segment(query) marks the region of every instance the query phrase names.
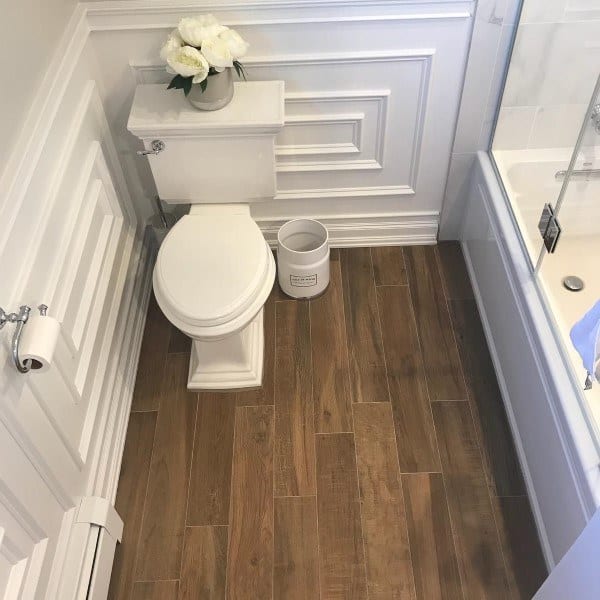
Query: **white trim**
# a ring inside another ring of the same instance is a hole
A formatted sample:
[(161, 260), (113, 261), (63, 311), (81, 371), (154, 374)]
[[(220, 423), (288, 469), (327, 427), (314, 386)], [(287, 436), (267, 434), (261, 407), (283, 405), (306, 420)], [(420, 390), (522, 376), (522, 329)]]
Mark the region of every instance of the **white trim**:
[[(198, 12), (215, 12), (225, 24), (231, 26), (264, 26), (294, 24), (403, 21), (461, 20), (473, 17), (472, 2), (450, 0), (413, 2), (402, 0), (380, 0), (375, 4), (370, 0), (312, 0), (308, 2), (272, 1), (241, 3), (220, 3), (201, 1), (196, 3), (184, 2), (158, 2), (150, 0), (130, 0), (126, 1), (84, 2), (80, 4), (85, 10), (91, 31), (164, 29), (174, 27), (180, 18)], [(253, 18), (240, 18), (235, 11), (258, 14)], [(339, 15), (339, 8), (347, 8), (348, 14)], [(360, 13), (361, 9), (369, 12)], [(427, 10), (428, 4), (432, 10)], [(397, 13), (398, 8), (403, 12)]]
[(273, 200), (293, 200), (354, 198), (365, 197), (386, 197), (414, 195), (416, 191), (411, 187), (407, 185), (399, 186), (377, 186), (346, 188), (303, 189), (285, 190), (278, 190)]
[[(428, 212), (379, 215), (369, 215), (357, 217), (352, 215), (320, 216), (310, 215), (310, 217), (320, 221), (328, 230), (331, 247), (354, 247), (396, 245), (411, 245), (436, 244), (439, 219), (439, 212)], [(269, 244), (275, 248), (279, 229), (289, 218), (266, 218), (256, 217), (255, 219)], [(294, 218), (303, 216), (294, 215)]]

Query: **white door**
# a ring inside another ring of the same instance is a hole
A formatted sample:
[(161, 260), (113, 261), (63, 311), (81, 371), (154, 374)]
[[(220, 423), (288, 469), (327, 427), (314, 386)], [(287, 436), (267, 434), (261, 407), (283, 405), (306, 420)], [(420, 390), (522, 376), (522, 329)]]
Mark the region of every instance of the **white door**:
[(600, 596), (600, 509), (590, 521), (571, 548), (555, 568), (535, 596), (533, 600), (598, 600)]
[(118, 446), (125, 417), (115, 415), (124, 373), (117, 363), (124, 344), (127, 314), (124, 298), (130, 297), (131, 264), (135, 220), (95, 83), (86, 76), (83, 64), (63, 89), (58, 85), (38, 121), (31, 139), (0, 193), (0, 307), (13, 312), (22, 304), (48, 304), (50, 314), (62, 323), (54, 364), (47, 373), (19, 374), (12, 364), (9, 345), (15, 326), (8, 323), (0, 333), (0, 599), (45, 598), (49, 600), (85, 598), (97, 540), (106, 546), (105, 531), (92, 523), (111, 521), (114, 535), (118, 535), (119, 519), (110, 509), (113, 498), (93, 500), (116, 487), (108, 478), (117, 476), (120, 453)]

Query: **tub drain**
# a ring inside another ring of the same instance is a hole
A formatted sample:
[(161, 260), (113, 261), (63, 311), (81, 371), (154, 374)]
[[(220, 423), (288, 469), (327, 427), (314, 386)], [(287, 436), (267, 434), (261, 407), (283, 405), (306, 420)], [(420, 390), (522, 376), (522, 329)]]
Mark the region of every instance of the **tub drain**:
[(562, 283), (565, 288), (570, 291), (576, 292), (581, 291), (584, 287), (584, 281), (579, 277), (574, 275), (570, 275), (563, 278)]

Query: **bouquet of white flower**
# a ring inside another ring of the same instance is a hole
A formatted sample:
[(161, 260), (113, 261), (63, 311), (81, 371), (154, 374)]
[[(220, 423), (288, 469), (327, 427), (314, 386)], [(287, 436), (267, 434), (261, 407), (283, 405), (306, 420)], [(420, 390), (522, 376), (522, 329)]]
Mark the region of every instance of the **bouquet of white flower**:
[(246, 78), (244, 68), (238, 59), (245, 55), (249, 46), (236, 31), (220, 24), (212, 14), (182, 18), (177, 27), (169, 35), (160, 52), (160, 56), (167, 64), (167, 71), (174, 75), (167, 89), (182, 89), (187, 97), (190, 92), (193, 84), (199, 84), (202, 92), (206, 90), (209, 77), (233, 67), (239, 77)]

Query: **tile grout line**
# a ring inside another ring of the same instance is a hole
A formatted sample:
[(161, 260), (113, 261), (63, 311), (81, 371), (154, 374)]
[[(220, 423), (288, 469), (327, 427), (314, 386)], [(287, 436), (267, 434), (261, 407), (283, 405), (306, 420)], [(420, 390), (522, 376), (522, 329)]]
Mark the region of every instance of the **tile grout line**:
[(341, 303), (342, 315), (341, 324), (342, 322), (345, 343), (344, 344), (344, 350), (346, 362), (346, 380), (348, 388), (349, 398), (350, 402), (349, 403), (351, 426), (352, 431), (354, 432), (354, 417), (352, 407), (353, 392), (352, 387), (352, 383), (350, 375), (350, 362), (349, 341), (345, 305), (345, 294), (343, 260), (343, 254), (340, 250), (338, 257), (340, 280), (340, 285)]
[(233, 505), (232, 498), (234, 486), (233, 487), (236, 443), (237, 423), (238, 409), (245, 408), (248, 407), (238, 407), (234, 405), (233, 409), (234, 413), (234, 421), (232, 441), (232, 460), (230, 480), (229, 501), (228, 519), (227, 540), (225, 575), (225, 598), (228, 597), (229, 562), (230, 556), (229, 556), (231, 533), (231, 526), (232, 520), (231, 513), (233, 509)]
[[(488, 498), (494, 522), (496, 534), (496, 544), (502, 558), (504, 569), (505, 582), (507, 586), (507, 590), (510, 591), (510, 581), (508, 564), (508, 560), (501, 539), (498, 517), (496, 513), (494, 499), (490, 487), (492, 484), (495, 490), (495, 481), (490, 481), (491, 473), (489, 479), (486, 467), (486, 452), (484, 448), (483, 431), (481, 429), (481, 435), (476, 425), (473, 405), (475, 401), (472, 397), (472, 390), (467, 384), (466, 371), (464, 361), (459, 349), (455, 321), (450, 310), (450, 295), (449, 288), (446, 281), (445, 273), (442, 267), (439, 247), (435, 248), (436, 263), (441, 278), (443, 278), (442, 285), (442, 289), (448, 314), (454, 341), (461, 369), (462, 376), (469, 402), (468, 406), (472, 424), (479, 453)], [(477, 317), (481, 319), (479, 312)]]
[(313, 444), (315, 488), (315, 507), (317, 534), (317, 568), (318, 586), (319, 600), (322, 596), (321, 583), (322, 582), (321, 571), (321, 548), (319, 532), (318, 503), (318, 487), (317, 483), (318, 477), (317, 462), (316, 431), (316, 408), (314, 400), (314, 367), (313, 358), (312, 335), (312, 303), (309, 299), (308, 305), (309, 327), (310, 367), (312, 408), (313, 430)]
[(186, 501), (184, 517), (184, 523), (182, 544), (181, 553), (179, 564), (179, 581), (182, 577), (182, 571), (184, 559), (185, 541), (185, 531), (187, 526), (189, 502), (191, 487), (191, 479), (196, 441), (198, 421), (199, 403), (199, 393), (194, 393), (195, 399), (194, 430), (190, 459), (190, 463), (188, 471)]
[[(144, 500), (142, 506), (142, 517), (135, 547), (135, 557), (132, 571), (133, 575), (132, 583), (135, 584), (138, 567), (140, 544), (144, 524), (146, 520), (146, 510), (151, 471), (152, 463), (155, 451), (156, 434), (157, 432), (160, 409), (163, 399), (163, 394), (161, 389), (159, 406), (156, 411), (157, 414), (155, 424), (149, 463), (148, 468), (148, 472), (144, 495)], [(166, 369), (166, 354), (163, 363), (163, 381)]]
[[(447, 508), (452, 536), (452, 540), (459, 576), (462, 598), (466, 600), (466, 588), (459, 562), (459, 557), (457, 549), (457, 535), (451, 513), (447, 490), (446, 479), (441, 458), (441, 453), (437, 430), (433, 413), (433, 403), (431, 399), (431, 395), (426, 376), (424, 382), (429, 405), (434, 436), (442, 478), (444, 488), (446, 508)], [(415, 313), (411, 287), (409, 283), (408, 289), (409, 301), (413, 322), (415, 327), (419, 352), (424, 370), (425, 366), (423, 356), (423, 350), (420, 333)], [(411, 282), (407, 268), (407, 281)]]
[[(486, 487), (487, 495), (494, 522), (496, 535), (496, 544), (497, 548), (500, 552), (504, 569), (505, 583), (509, 592), (511, 587), (509, 575), (508, 560), (505, 554), (503, 545), (501, 539), (498, 517), (496, 513), (495, 506), (490, 487), (486, 476), (482, 448), (479, 446), (479, 454)], [(475, 433), (475, 438), (477, 441), (477, 435), (472, 406), (468, 406), (472, 425)]]
[[(395, 422), (394, 418), (389, 377), (388, 363), (383, 336), (382, 317), (378, 299), (377, 285), (375, 279), (374, 266), (372, 252), (372, 248), (369, 248), (369, 252), (371, 271), (371, 277), (373, 286), (375, 302), (375, 307), (377, 314), (377, 321), (379, 325), (379, 333), (384, 363), (385, 376), (388, 393), (388, 402), (390, 409), (394, 439), (396, 461), (398, 468), (400, 487), (400, 492), (405, 515), (406, 515), (406, 502), (402, 480), (402, 472), (400, 466), (399, 448)], [(417, 598), (415, 570), (408, 528), (408, 522), (405, 516), (405, 526), (408, 544), (409, 555), (412, 578), (412, 586), (414, 593), (414, 598)], [(406, 275), (406, 262), (404, 256), (404, 250), (402, 249), (401, 254), (405, 272)]]
[(365, 579), (366, 595), (367, 600), (369, 599), (369, 583), (370, 581), (367, 570), (366, 548), (364, 530), (363, 505), (363, 500), (361, 491), (360, 478), (358, 467), (358, 454), (356, 444), (356, 437), (353, 431), (351, 434), (354, 448), (355, 466), (357, 481), (357, 489), (358, 499), (361, 537), (363, 553), (363, 563)]
[[(454, 548), (454, 554), (458, 571), (461, 590), (461, 593), (463, 600), (467, 599), (466, 583), (463, 578), (463, 570), (461, 567), (459, 555), (457, 549), (457, 541), (458, 535), (450, 507), (447, 482), (446, 481), (446, 473), (444, 472), (440, 457), (440, 465), (442, 469), (441, 477), (444, 490), (446, 508), (448, 512), (448, 516), (452, 538), (452, 544)], [(437, 428), (434, 419), (433, 422), (434, 429), (437, 437)]]
[[(434, 438), (440, 469), (443, 470), (438, 437), (436, 432), (431, 395), (426, 374), (426, 370), (424, 358), (424, 353), (418, 324), (416, 318), (412, 293), (410, 285), (407, 288), (409, 300), (410, 312), (411, 314), (409, 318), (411, 318), (415, 328), (416, 335), (419, 354), (423, 368), (423, 379), (424, 387), (427, 398), (430, 411), (431, 421), (434, 425), (433, 430)], [(407, 272), (407, 279), (408, 277), (408, 270)]]
[[(273, 344), (272, 348), (273, 356), (273, 366), (271, 396), (272, 405), (272, 446), (271, 450), (272, 456), (272, 493), (273, 497), (272, 510), (272, 533), (273, 537), (272, 546), (273, 555), (271, 579), (271, 600), (274, 600), (275, 574), (275, 540), (276, 536), (275, 525), (275, 456), (276, 434), (275, 428), (276, 420), (276, 410), (275, 405), (277, 366), (277, 301), (274, 299), (272, 308), (273, 316)], [(274, 286), (278, 285), (278, 281), (274, 281)], [(263, 366), (263, 379), (264, 377), (264, 364)], [(274, 293), (272, 288), (270, 294)]]
[(438, 273), (438, 278), (441, 282), (442, 294), (447, 313), (455, 349), (459, 363), (460, 369), (460, 374), (466, 394), (469, 396), (469, 388), (467, 384), (466, 373), (465, 369), (459, 349), (458, 341), (453, 321), (451, 315), (450, 306), (449, 293), (446, 289), (446, 285), (445, 278), (441, 263), (438, 246), (434, 246), (435, 263)]
[[(391, 403), (391, 392), (389, 380), (389, 374), (388, 363), (383, 336), (383, 330), (377, 290), (377, 286), (375, 282), (374, 266), (372, 254), (372, 248), (369, 249), (371, 280), (374, 292), (375, 308), (377, 315), (377, 321), (379, 328), (378, 334), (381, 345), (383, 358), (387, 393), (387, 401)], [(396, 447), (396, 453), (398, 456), (398, 447), (396, 435), (396, 429), (394, 423), (394, 432)]]

